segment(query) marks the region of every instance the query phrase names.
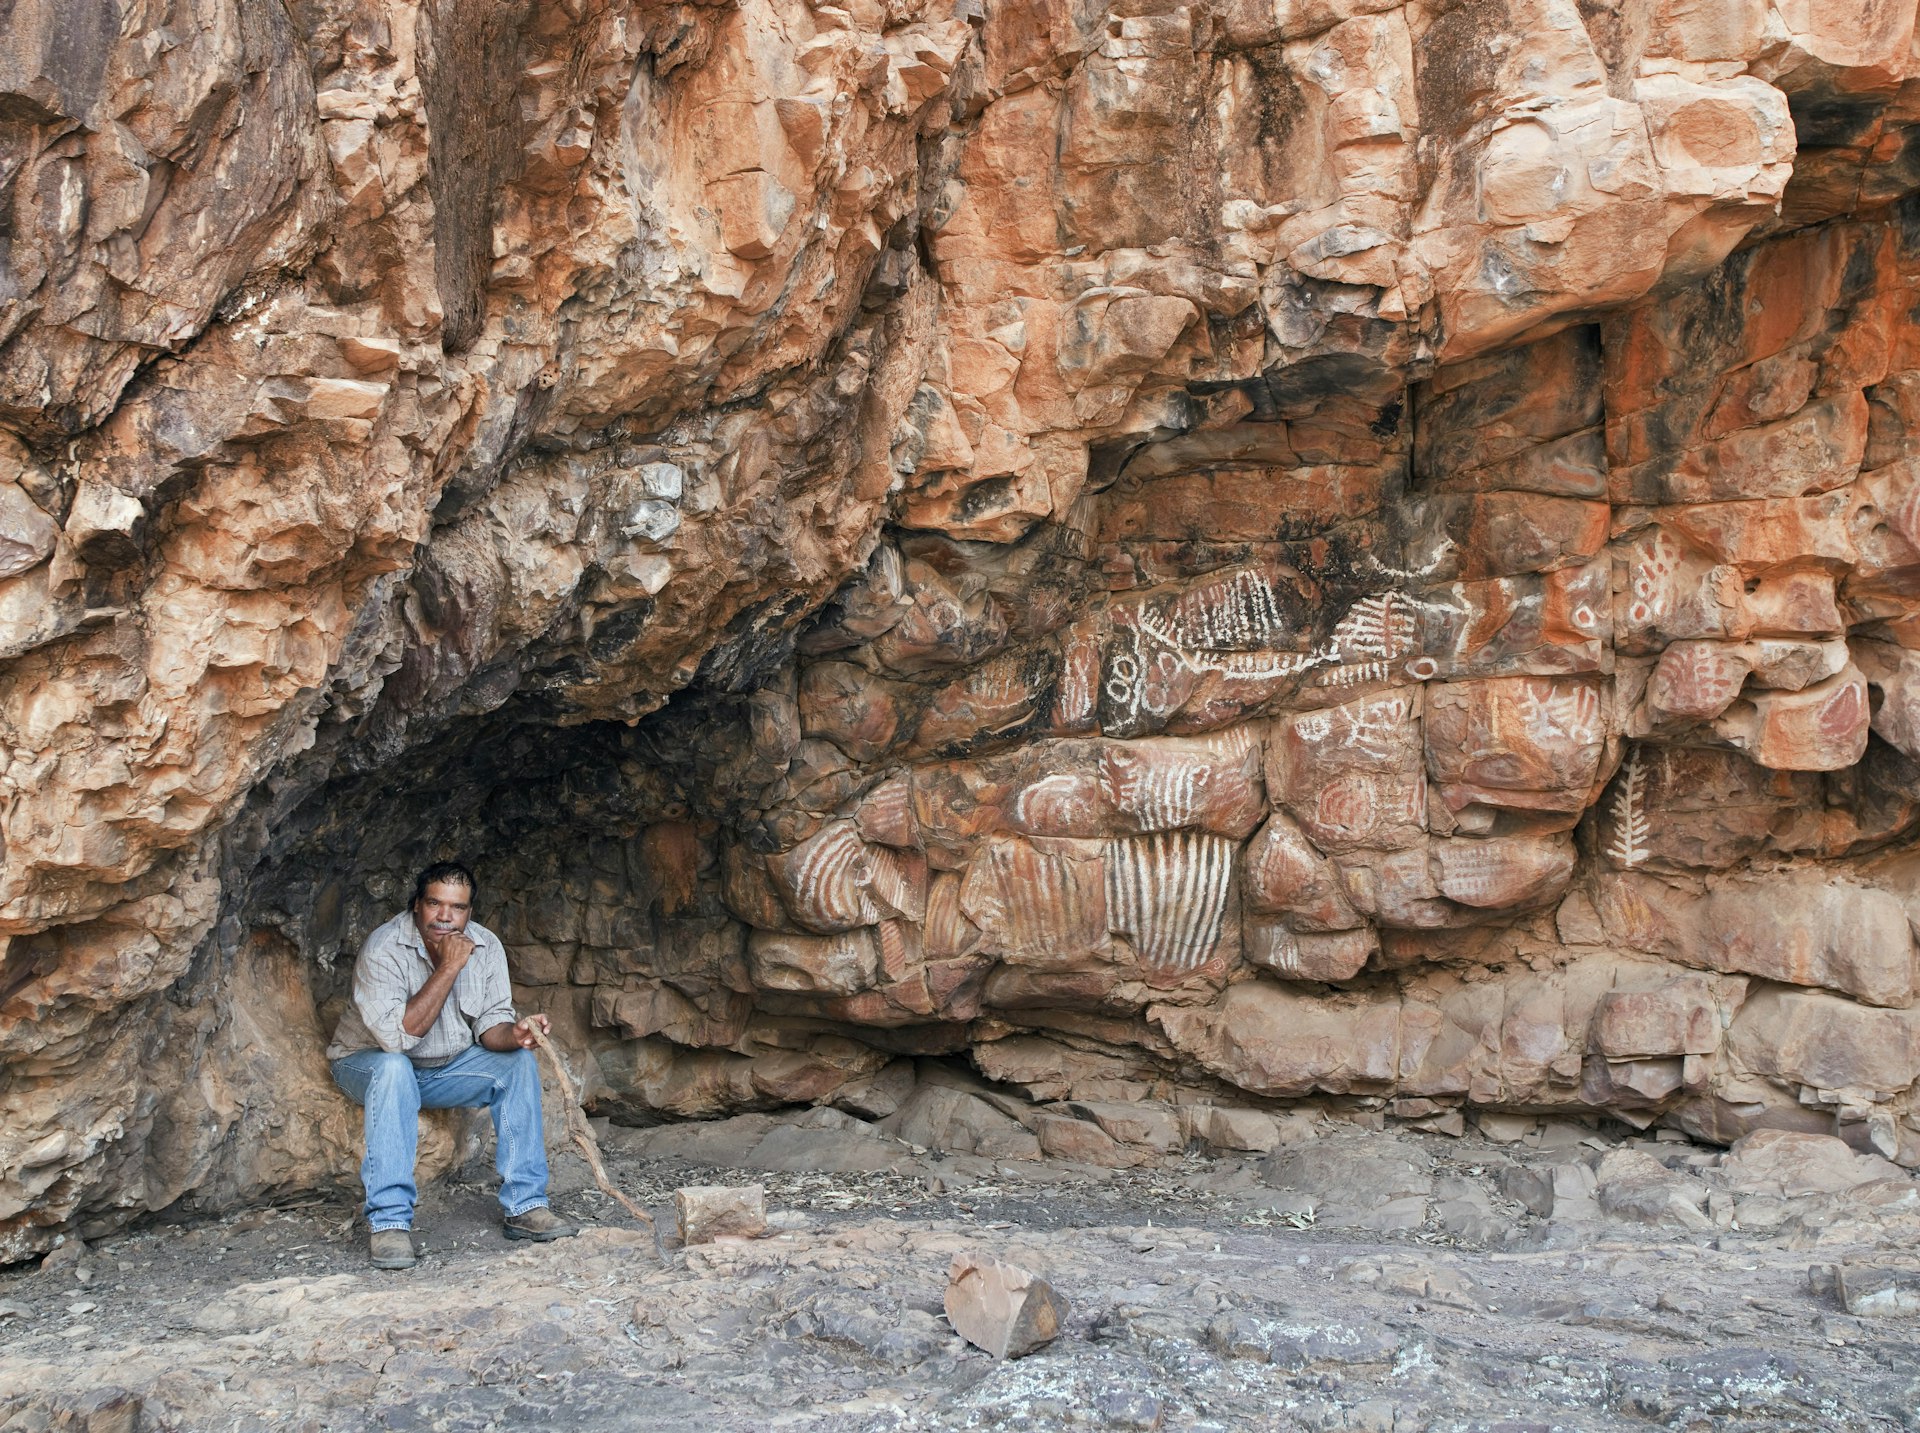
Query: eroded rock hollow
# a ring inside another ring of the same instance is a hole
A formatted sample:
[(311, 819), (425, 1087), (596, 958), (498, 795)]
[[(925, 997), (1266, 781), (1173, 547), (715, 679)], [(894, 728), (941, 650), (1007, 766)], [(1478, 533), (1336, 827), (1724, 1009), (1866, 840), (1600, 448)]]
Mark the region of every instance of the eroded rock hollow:
[(0, 23), (7, 223), (0, 333), (0, 1260), (174, 1204), (215, 1207), (348, 1175), (356, 1127), (319, 1054), (356, 946), (427, 857), (469, 857), (527, 1006), (552, 1012), (600, 1110), (631, 1120), (825, 1101), (885, 1116), (913, 1086), (913, 1057), (949, 1057), (1045, 1100), (1333, 1104), (1359, 1116), (1455, 1130), (1472, 1109), (1585, 1111), (1723, 1140), (1764, 1125), (1824, 1131), (1920, 1166), (1914, 919), (1920, 917), (1920, 78), (1912, 0), (1409, 0), (862, 0), (663, 4), (653, 0), (21, 0)]

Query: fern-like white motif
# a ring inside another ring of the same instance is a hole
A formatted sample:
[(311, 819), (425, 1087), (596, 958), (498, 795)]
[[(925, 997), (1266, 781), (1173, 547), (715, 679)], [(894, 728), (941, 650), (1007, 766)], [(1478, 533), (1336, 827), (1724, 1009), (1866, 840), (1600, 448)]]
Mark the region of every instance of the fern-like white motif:
[(1616, 792), (1612, 807), (1615, 830), (1614, 837), (1606, 853), (1624, 868), (1631, 869), (1645, 861), (1649, 854), (1646, 844), (1651, 834), (1650, 823), (1644, 809), (1644, 770), (1638, 745), (1631, 750), (1622, 781)]
[[(1390, 664), (1410, 654), (1418, 645), (1418, 613), (1465, 611), (1446, 601), (1431, 602), (1394, 590), (1361, 598), (1348, 609), (1326, 641), (1306, 653), (1259, 646), (1247, 650), (1224, 643), (1270, 642), (1280, 635), (1280, 604), (1270, 583), (1254, 574), (1240, 573), (1232, 584), (1208, 591), (1211, 605), (1200, 603), (1166, 614), (1144, 607), (1133, 620), (1139, 638), (1189, 673), (1252, 681), (1292, 678), (1326, 667), (1322, 680), (1336, 686), (1391, 679)], [(1109, 667), (1109, 695), (1119, 703), (1134, 684), (1133, 673), (1120, 671), (1121, 658)]]
[(1413, 647), (1416, 631), (1414, 612), (1408, 600), (1397, 590), (1363, 597), (1350, 608), (1331, 634), (1329, 647), (1340, 659), (1348, 661), (1371, 659), (1395, 660)]

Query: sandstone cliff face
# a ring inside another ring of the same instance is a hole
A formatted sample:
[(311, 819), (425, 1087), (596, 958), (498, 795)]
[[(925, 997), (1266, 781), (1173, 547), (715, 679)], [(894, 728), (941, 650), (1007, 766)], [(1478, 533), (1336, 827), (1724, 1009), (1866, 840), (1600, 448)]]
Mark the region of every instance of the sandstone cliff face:
[(353, 1127), (318, 1054), (353, 949), (428, 855), (474, 858), (527, 1003), (557, 1015), (606, 1109), (691, 1114), (829, 1098), (883, 1113), (906, 1054), (959, 1054), (1044, 1098), (1330, 1099), (1443, 1128), (1467, 1106), (1595, 1110), (1726, 1139), (1761, 1124), (1828, 1129), (1920, 1165), (1912, 836), (1920, 798), (1920, 78), (1913, 5), (1884, 0), (1079, 3), (306, 0), (293, 4), (16, 4), (0, 69), (10, 229), (0, 339), (0, 1260), (168, 1203), (252, 1198), (351, 1168)]

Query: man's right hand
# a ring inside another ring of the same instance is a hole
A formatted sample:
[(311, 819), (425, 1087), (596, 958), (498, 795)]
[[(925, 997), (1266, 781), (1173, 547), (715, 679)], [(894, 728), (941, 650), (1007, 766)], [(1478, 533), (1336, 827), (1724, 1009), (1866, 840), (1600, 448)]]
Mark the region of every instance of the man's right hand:
[(436, 937), (429, 935), (424, 939), (436, 970), (450, 970), (456, 973), (463, 969), (469, 958), (477, 948), (475, 942), (463, 932), (455, 931)]

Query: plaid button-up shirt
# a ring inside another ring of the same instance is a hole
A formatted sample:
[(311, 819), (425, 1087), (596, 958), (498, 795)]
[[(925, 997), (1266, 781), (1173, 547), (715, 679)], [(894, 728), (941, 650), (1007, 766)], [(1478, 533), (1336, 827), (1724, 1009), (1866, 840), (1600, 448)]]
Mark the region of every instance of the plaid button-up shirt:
[(488, 1028), (515, 1020), (503, 945), (496, 935), (474, 921), (464, 931), (476, 945), (433, 1025), (423, 1036), (411, 1036), (401, 1027), (407, 1001), (425, 985), (434, 967), (410, 910), (404, 910), (370, 933), (362, 947), (354, 969), (352, 1000), (342, 1016), (326, 1054), (329, 1061), (367, 1048), (407, 1054), (417, 1065), (434, 1066), (446, 1063), (476, 1042)]

